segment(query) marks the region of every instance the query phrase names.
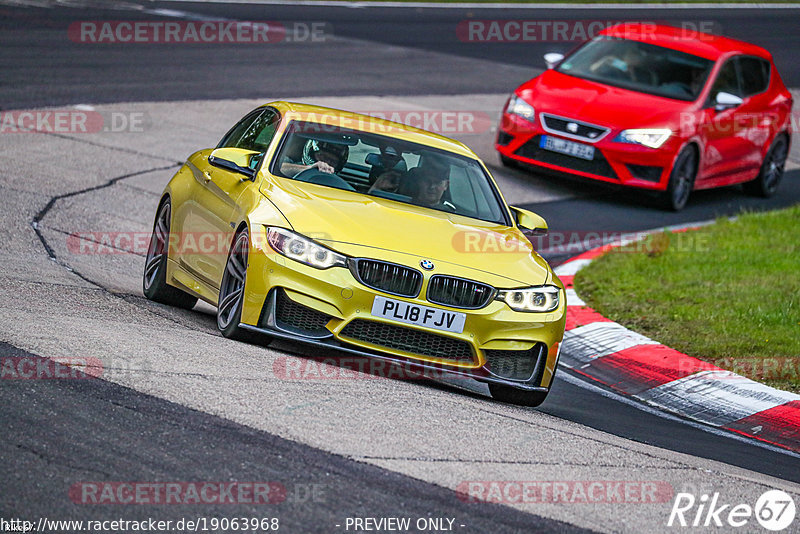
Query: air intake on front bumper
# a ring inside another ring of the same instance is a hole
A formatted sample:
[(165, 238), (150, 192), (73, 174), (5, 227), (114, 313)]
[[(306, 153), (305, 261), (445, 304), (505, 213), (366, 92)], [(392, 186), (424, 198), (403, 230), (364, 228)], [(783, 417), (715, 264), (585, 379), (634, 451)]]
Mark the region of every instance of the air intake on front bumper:
[(341, 337), (351, 339), (423, 356), (461, 362), (474, 362), (472, 347), (468, 342), (415, 329), (380, 322), (361, 319), (353, 319), (340, 333)]
[(395, 295), (407, 297), (416, 297), (419, 293), (422, 283), (422, 274), (418, 271), (401, 265), (375, 260), (359, 258), (350, 260), (350, 269), (354, 276), (365, 286)]
[(429, 302), (454, 307), (468, 309), (478, 309), (484, 307), (494, 297), (495, 291), (493, 287), (474, 281), (454, 277), (439, 275), (435, 275), (429, 280), (426, 297)]
[(660, 181), (663, 170), (663, 167), (632, 164), (626, 164), (626, 166), (633, 177), (636, 178), (656, 183)]
[(536, 385), (540, 385), (545, 367), (547, 356), (547, 346), (543, 343), (538, 343), (527, 351), (513, 350), (484, 350), (487, 370), (493, 375), (510, 380), (529, 381)]
[(333, 317), (298, 303), (291, 299), (282, 288), (275, 288), (271, 292), (265, 303), (258, 326), (273, 328), (305, 337), (314, 338), (331, 337), (332, 333), (325, 327)]

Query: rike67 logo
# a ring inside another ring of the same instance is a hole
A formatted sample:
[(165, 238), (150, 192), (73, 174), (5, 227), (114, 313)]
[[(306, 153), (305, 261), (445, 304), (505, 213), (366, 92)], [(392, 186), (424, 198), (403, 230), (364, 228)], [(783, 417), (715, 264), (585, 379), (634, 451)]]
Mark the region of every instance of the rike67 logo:
[[(796, 514), (796, 506), (792, 497), (782, 490), (768, 490), (757, 499), (755, 506), (744, 503), (735, 504), (725, 503), (720, 500), (720, 495), (717, 491), (712, 495), (704, 494), (697, 498), (692, 493), (677, 493), (666, 526), (693, 527), (730, 527), (737, 528), (751, 525), (754, 518), (761, 527), (770, 531), (783, 531), (793, 524)], [(744, 530), (752, 531), (752, 527)]]

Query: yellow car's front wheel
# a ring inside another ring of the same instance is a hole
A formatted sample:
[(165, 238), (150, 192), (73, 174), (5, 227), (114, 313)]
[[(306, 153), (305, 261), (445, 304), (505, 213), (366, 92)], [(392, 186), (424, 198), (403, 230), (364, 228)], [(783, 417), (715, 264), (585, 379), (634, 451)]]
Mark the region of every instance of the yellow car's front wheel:
[(225, 337), (242, 341), (254, 341), (257, 336), (240, 328), (242, 309), (244, 298), (250, 240), (247, 228), (244, 228), (237, 233), (228, 256), (220, 287), (217, 310), (217, 327)]

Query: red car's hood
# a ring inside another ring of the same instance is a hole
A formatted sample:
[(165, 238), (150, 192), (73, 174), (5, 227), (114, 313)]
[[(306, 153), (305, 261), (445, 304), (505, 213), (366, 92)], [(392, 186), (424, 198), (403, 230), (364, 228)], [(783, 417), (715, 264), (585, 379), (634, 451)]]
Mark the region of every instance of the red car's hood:
[(629, 128), (669, 126), (675, 124), (679, 119), (679, 112), (688, 109), (691, 103), (624, 89), (571, 76), (552, 70), (547, 70), (541, 75), (521, 85), (517, 92), (526, 101), (532, 105), (537, 113), (548, 112), (565, 117), (584, 121), (618, 130)]

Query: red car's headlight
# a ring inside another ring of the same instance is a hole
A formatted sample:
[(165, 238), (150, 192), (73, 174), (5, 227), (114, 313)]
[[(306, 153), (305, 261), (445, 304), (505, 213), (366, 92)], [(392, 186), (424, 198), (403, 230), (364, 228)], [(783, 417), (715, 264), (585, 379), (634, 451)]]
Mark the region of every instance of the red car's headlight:
[(510, 98), (506, 107), (506, 113), (518, 116), (532, 123), (535, 123), (535, 110), (532, 106), (516, 95), (512, 95)]
[(663, 145), (673, 132), (669, 129), (665, 128), (646, 128), (644, 129), (630, 129), (622, 131), (614, 140), (614, 142), (637, 144), (656, 149)]

